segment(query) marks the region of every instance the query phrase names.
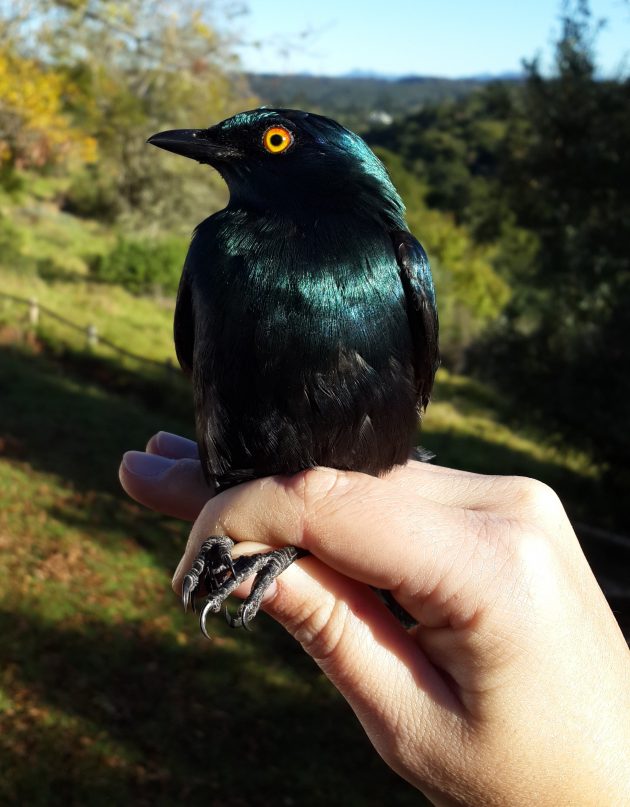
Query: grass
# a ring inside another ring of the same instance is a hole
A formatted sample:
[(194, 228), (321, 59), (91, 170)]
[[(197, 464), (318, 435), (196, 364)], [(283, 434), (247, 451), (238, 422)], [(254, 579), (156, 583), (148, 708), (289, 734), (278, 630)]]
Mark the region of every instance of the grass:
[[(418, 805), (418, 794), (388, 770), (375, 755), (346, 704), (294, 642), (262, 614), (253, 634), (231, 632), (220, 618), (212, 621), (213, 644), (201, 638), (192, 619), (182, 614), (170, 590), (170, 577), (186, 539), (187, 527), (144, 510), (124, 497), (117, 483), (117, 467), (123, 450), (141, 447), (158, 428), (191, 435), (192, 415), (188, 386), (176, 373), (121, 357), (102, 346), (86, 353), (83, 336), (44, 316), (35, 331), (26, 324), (24, 308), (0, 300), (0, 545), (3, 559), (0, 568), (0, 803), (38, 805), (165, 805), (202, 802), (233, 807), (268, 804)], [(95, 321), (100, 332), (125, 347), (160, 362), (174, 359), (171, 333), (172, 301), (133, 297), (122, 289), (86, 282), (84, 257), (91, 248), (101, 248), (109, 235), (95, 224), (86, 228), (54, 211), (40, 212), (56, 189), (44, 182), (36, 204), (38, 241), (23, 240), (24, 251), (49, 267), (48, 272), (1, 270), (0, 292), (32, 297), (83, 326)], [(470, 380), (442, 372), (421, 438), (443, 464), (491, 473), (514, 473), (537, 476), (557, 488), (574, 514), (597, 514), (598, 476), (587, 457), (555, 446), (540, 434), (526, 432), (512, 421), (492, 392)], [(54, 263), (52, 254), (69, 252)]]
[(442, 368), (439, 372), (433, 401), (425, 417), (421, 439), (423, 444), (436, 453), (438, 464), (480, 473), (528, 476), (545, 482), (556, 490), (573, 518), (609, 526), (610, 507), (600, 480), (600, 470), (592, 464), (588, 455), (562, 445), (551, 437), (524, 426), (508, 411), (496, 393), (478, 382), (462, 376), (452, 375)]

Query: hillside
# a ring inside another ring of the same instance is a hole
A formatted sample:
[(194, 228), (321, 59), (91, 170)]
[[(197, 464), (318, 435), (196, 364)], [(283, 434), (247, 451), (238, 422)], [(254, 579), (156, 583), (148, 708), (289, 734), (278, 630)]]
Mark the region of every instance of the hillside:
[(460, 100), (488, 84), (486, 80), (477, 78), (463, 79), (453, 79), (413, 76), (396, 79), (365, 77), (334, 77), (302, 75), (248, 74), (247, 79), (253, 91), (264, 104), (309, 110), (331, 116), (348, 126), (362, 131), (372, 125), (385, 122), (394, 118), (417, 111), (427, 104), (450, 100)]

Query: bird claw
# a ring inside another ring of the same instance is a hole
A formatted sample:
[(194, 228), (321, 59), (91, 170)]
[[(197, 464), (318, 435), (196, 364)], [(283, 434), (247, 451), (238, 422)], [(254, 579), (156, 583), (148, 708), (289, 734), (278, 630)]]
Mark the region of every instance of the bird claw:
[[(186, 613), (191, 602), (191, 595), (194, 591), (196, 584), (191, 574), (187, 574), (184, 578), (182, 586), (182, 602), (185, 614)], [(194, 595), (192, 598), (192, 607), (194, 612)]]
[(208, 633), (206, 627), (207, 614), (219, 612), (223, 600), (213, 595), (208, 597), (200, 614), (200, 630), (207, 639), (211, 639), (211, 637)]
[(234, 618), (226, 609), (226, 620), (232, 628), (242, 627), (247, 630), (251, 630), (250, 624), (258, 612), (265, 592), (274, 580), (295, 560), (306, 553), (293, 547), (287, 547), (249, 556), (242, 556), (234, 560), (230, 554), (234, 544), (227, 536), (212, 536), (204, 542), (189, 572), (185, 575), (182, 586), (182, 602), (186, 611), (191, 604), (194, 611), (196, 593), (200, 587), (208, 587), (210, 592), (200, 613), (200, 630), (206, 638), (210, 638), (206, 628), (206, 621), (209, 614), (218, 612), (229, 595), (245, 580), (255, 574), (250, 594), (240, 606)]

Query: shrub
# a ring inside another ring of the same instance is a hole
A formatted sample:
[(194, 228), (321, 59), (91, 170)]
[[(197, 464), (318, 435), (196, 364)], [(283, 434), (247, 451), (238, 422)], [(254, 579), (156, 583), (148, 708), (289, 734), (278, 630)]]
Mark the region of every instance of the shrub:
[(62, 209), (67, 212), (80, 217), (89, 218), (95, 218), (106, 223), (111, 223), (118, 217), (122, 209), (122, 204), (114, 182), (105, 178), (94, 166), (89, 166), (74, 177), (68, 189), (63, 202)]
[(155, 242), (124, 237), (120, 237), (111, 251), (94, 259), (91, 266), (93, 276), (103, 282), (119, 284), (135, 293), (141, 293), (159, 290), (171, 293), (176, 292), (187, 247), (186, 239), (171, 237)]

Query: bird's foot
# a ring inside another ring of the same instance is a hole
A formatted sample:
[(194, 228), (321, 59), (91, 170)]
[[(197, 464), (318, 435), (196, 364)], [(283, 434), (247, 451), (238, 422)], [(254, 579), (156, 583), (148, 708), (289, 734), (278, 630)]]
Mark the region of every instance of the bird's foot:
[(200, 625), (202, 633), (209, 638), (206, 628), (206, 619), (209, 614), (218, 612), (227, 598), (240, 584), (253, 575), (255, 576), (249, 596), (240, 605), (234, 617), (226, 611), (226, 618), (231, 628), (242, 627), (249, 629), (249, 625), (258, 612), (265, 592), (276, 578), (296, 559), (307, 553), (291, 546), (248, 556), (243, 556), (233, 559), (230, 553), (235, 543), (226, 536), (213, 536), (204, 541), (190, 571), (185, 575), (182, 587), (182, 600), (185, 610), (190, 603), (195, 611), (195, 594), (201, 590), (209, 592), (200, 614)]
[(213, 591), (218, 590), (228, 577), (230, 573), (234, 574), (234, 566), (231, 554), (234, 543), (228, 536), (213, 536), (205, 540), (189, 571), (185, 576), (182, 585), (182, 603), (186, 612), (189, 605), (195, 612), (195, 594), (200, 590)]

